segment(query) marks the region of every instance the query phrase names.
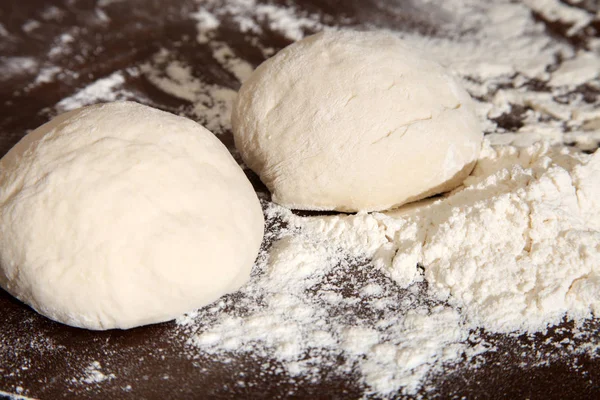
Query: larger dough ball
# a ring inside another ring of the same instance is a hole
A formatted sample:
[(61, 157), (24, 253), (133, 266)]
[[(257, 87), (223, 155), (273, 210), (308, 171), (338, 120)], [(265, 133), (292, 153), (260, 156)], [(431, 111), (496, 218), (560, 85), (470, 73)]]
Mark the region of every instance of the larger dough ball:
[(314, 210), (364, 211), (383, 210), (455, 188), (468, 176), (478, 156), (483, 136), (469, 96), (449, 73), (437, 63), (424, 57), (395, 37), (385, 33), (329, 32), (315, 35), (287, 47), (261, 65), (243, 85), (236, 100), (232, 118), (235, 142), (246, 164), (257, 173), (271, 191), (275, 202), (291, 208)]
[(92, 329), (127, 328), (170, 320), (185, 312), (208, 304), (224, 294), (237, 290), (248, 278), (262, 239), (264, 219), (258, 199), (249, 181), (221, 142), (208, 131), (193, 121), (131, 102), (121, 102), (82, 108), (59, 116), (26, 136), (0, 161), (0, 286), (48, 318), (70, 325)]

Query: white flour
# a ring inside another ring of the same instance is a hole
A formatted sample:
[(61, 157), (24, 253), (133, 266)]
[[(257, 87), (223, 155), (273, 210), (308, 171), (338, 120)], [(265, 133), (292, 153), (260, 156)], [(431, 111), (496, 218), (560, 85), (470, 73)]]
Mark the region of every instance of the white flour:
[(37, 68), (38, 64), (33, 58), (25, 57), (13, 57), (9, 58), (0, 56), (0, 61), (2, 62), (0, 65), (0, 74), (4, 76), (17, 76), (24, 73), (29, 73), (33, 71)]
[(572, 36), (588, 25), (595, 18), (592, 14), (565, 4), (558, 0), (524, 0), (524, 3), (530, 7), (534, 11), (543, 15), (550, 21), (557, 21), (571, 25), (567, 33), (568, 36)]
[(19, 386), (15, 388), (15, 390), (16, 394), (5, 392), (1, 390), (0, 391), (0, 396), (4, 396), (2, 397), (11, 400), (32, 400), (32, 398), (26, 397), (19, 394), (26, 390), (22, 387)]
[[(262, 363), (264, 374), (288, 375), (293, 382), (318, 381), (326, 370), (342, 376), (353, 375), (370, 392), (385, 396), (399, 390), (406, 394), (429, 389), (439, 372), (450, 373), (455, 363), (463, 368), (478, 368), (481, 355), (514, 345), (524, 348), (520, 360), (524, 369), (581, 353), (598, 354), (598, 337), (588, 318), (599, 313), (600, 271), (600, 156), (570, 153), (565, 145), (594, 152), (600, 140), (600, 40), (590, 38), (576, 49), (568, 43), (553, 38), (543, 24), (535, 21), (532, 12), (567, 25), (570, 38), (578, 35), (600, 17), (556, 0), (529, 0), (520, 5), (507, 1), (429, 1), (412, 4), (423, 15), (435, 12), (438, 35), (424, 36), (409, 30), (396, 33), (455, 71), (475, 100), (488, 141), (477, 168), (462, 188), (442, 198), (386, 213), (301, 217), (264, 200), (269, 227), (251, 282), (239, 293), (179, 319), (174, 335), (187, 338), (190, 359), (208, 353), (226, 362), (232, 353), (247, 353)], [(334, 19), (278, 4), (257, 4), (256, 0), (200, 1), (198, 11), (189, 17), (196, 23), (198, 46), (207, 46), (220, 67), (241, 83), (254, 66), (236, 54), (234, 48), (220, 39), (219, 31), (232, 22), (250, 47), (266, 57), (276, 51), (260, 41), (264, 34), (294, 41), (312, 32), (356, 24), (352, 19)], [(195, 69), (165, 48), (138, 69), (159, 90), (190, 104), (181, 111), (219, 134), (227, 132), (235, 87), (224, 87), (194, 74)], [(120, 71), (93, 83), (57, 105), (57, 112), (96, 102), (132, 97), (127, 86), (127, 71)], [(565, 341), (534, 342), (547, 329), (573, 337)], [(32, 84), (43, 84), (57, 78), (56, 68), (46, 65)], [(11, 70), (39, 68), (32, 59), (11, 59), (7, 64)], [(69, 37), (59, 37), (53, 55), (68, 53)], [(575, 321), (574, 327), (552, 328), (564, 319)], [(389, 29), (388, 24), (372, 23), (370, 29)], [(48, 7), (48, 19), (56, 18)], [(382, 1), (381, 8), (393, 6)]]
[[(478, 166), (463, 188), (440, 200), (384, 214), (325, 217), (300, 217), (269, 203), (266, 215), (288, 227), (277, 231), (272, 247), (261, 255), (254, 280), (244, 288), (235, 303), (225, 301), (180, 319), (179, 324), (192, 335), (188, 344), (199, 351), (225, 355), (233, 350), (276, 359), (288, 374), (299, 379), (317, 379), (322, 368), (332, 368), (340, 374), (355, 372), (370, 391), (385, 395), (399, 390), (412, 395), (444, 365), (496, 349), (478, 333), (542, 332), (566, 318), (582, 323), (600, 310), (600, 218), (600, 204), (595, 200), (600, 194), (600, 157), (569, 153), (568, 148), (549, 146), (570, 141), (584, 149), (595, 149), (600, 138), (597, 121), (600, 117), (597, 100), (587, 101), (573, 89), (580, 85), (598, 86), (598, 55), (584, 51), (574, 53), (570, 46), (550, 39), (540, 24), (534, 24), (527, 6), (500, 2), (493, 4), (444, 2), (451, 26), (461, 25), (470, 35), (451, 38), (427, 38), (411, 33), (400, 33), (411, 44), (423, 47), (465, 79), (466, 86), (477, 99), (481, 118), (492, 143), (526, 146), (543, 138), (545, 143), (524, 148), (486, 146)], [(260, 8), (251, 12), (249, 0), (210, 12), (204, 9), (202, 18), (211, 24), (198, 24), (200, 38), (212, 37), (222, 15), (236, 14), (241, 28), (254, 33), (264, 28)], [(292, 40), (300, 39), (299, 29), (323, 29), (321, 21), (301, 16), (288, 25), (267, 22), (266, 26)], [(589, 24), (593, 17), (560, 3), (552, 16), (573, 24), (572, 34)], [(363, 276), (363, 286), (348, 296), (336, 276), (351, 280), (354, 273)], [(589, 339), (585, 344), (562, 343), (571, 352), (596, 350), (596, 343), (584, 329), (580, 335)], [(517, 106), (523, 111), (518, 126), (502, 126), (502, 117)], [(397, 285), (370, 278), (375, 269), (389, 276)], [(550, 362), (548, 354), (522, 362), (526, 365)], [(530, 90), (531, 79), (544, 82), (542, 91)], [(558, 54), (566, 61), (556, 62)], [(345, 360), (340, 367), (338, 355)]]
[[(492, 333), (543, 331), (566, 316), (580, 322), (598, 312), (600, 304), (597, 294), (600, 289), (600, 201), (600, 155), (568, 154), (567, 149), (555, 149), (539, 144), (520, 150), (514, 147), (486, 148), (476, 169), (464, 186), (447, 197), (421, 206), (389, 212), (351, 216), (301, 217), (274, 205), (268, 207), (267, 216), (284, 221), (289, 226), (260, 259), (256, 278), (242, 290), (246, 313), (222, 312), (223, 304), (180, 320), (183, 326), (203, 325), (217, 316), (216, 321), (191, 338), (190, 344), (208, 352), (244, 351), (273, 357), (283, 363), (291, 375), (315, 376), (323, 365), (335, 366), (335, 355), (343, 354), (347, 362), (338, 371), (359, 370), (364, 381), (375, 392), (385, 394), (401, 389), (408, 394), (417, 391), (423, 378), (441, 367), (442, 362), (457, 362), (464, 355), (470, 357), (489, 350), (492, 344), (466, 345), (468, 336), (479, 328)], [(327, 284), (335, 274), (357, 274), (359, 270), (367, 276), (365, 285), (352, 296), (341, 295), (338, 284)], [(339, 310), (357, 305), (379, 315), (376, 319), (332, 318)], [(369, 279), (370, 269), (379, 267), (399, 285), (386, 288)], [(398, 296), (398, 287), (408, 289), (404, 296)], [(476, 336), (471, 336), (471, 344), (482, 341)], [(428, 282), (428, 290), (424, 290), (418, 283)]]
[(76, 382), (88, 384), (94, 384), (103, 382), (109, 380), (115, 379), (115, 375), (111, 373), (107, 374), (103, 373), (101, 364), (97, 361), (93, 361), (84, 371), (84, 375), (78, 380), (74, 379), (73, 381)]
[[(189, 112), (210, 131), (218, 135), (222, 133), (230, 127), (229, 117), (232, 104), (237, 92), (229, 88), (203, 82), (192, 75), (190, 67), (177, 60), (170, 60), (168, 50), (163, 50), (154, 56), (153, 65), (145, 64), (141, 67), (142, 73), (157, 87), (163, 91), (178, 98), (191, 102), (193, 106)], [(228, 66), (238, 73), (246, 69), (241, 62), (231, 63), (225, 58), (221, 58), (223, 66)], [(219, 49), (226, 49), (224, 46)]]
[[(57, 111), (61, 113), (98, 102), (106, 102), (119, 100), (123, 98), (117, 89), (121, 88), (125, 80), (123, 73), (119, 71), (98, 80), (77, 92), (73, 95), (60, 101), (56, 106)], [(36, 80), (39, 81), (47, 77), (47, 71), (43, 70)]]
[[(600, 155), (569, 155), (566, 148), (550, 149), (542, 144), (523, 149), (513, 147), (485, 148), (472, 176), (465, 181), (465, 187), (438, 201), (418, 209), (413, 216), (390, 221), (386, 234), (392, 241), (380, 250), (379, 264), (389, 269), (392, 277), (403, 287), (424, 279), (428, 282), (432, 296), (463, 310), (470, 328), (482, 327), (491, 332), (542, 331), (549, 325), (559, 323), (566, 313), (570, 319), (588, 318), (600, 310), (600, 224)], [(425, 267), (423, 278), (416, 267), (417, 262)]]

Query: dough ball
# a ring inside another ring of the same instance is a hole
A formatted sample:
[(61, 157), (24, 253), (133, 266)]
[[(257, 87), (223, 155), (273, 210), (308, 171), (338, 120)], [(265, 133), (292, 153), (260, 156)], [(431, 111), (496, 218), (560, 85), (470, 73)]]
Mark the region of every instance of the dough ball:
[(342, 32), (328, 32), (314, 35), (287, 47), (261, 65), (242, 86), (234, 106), (232, 120), (235, 142), (246, 164), (257, 173), (270, 190), (275, 202), (293, 209), (355, 211), (371, 211), (388, 209), (455, 188), (470, 174), (479, 153), (483, 136), (469, 95), (449, 73), (437, 63), (426, 58), (397, 38), (386, 33)]
[(131, 102), (120, 102), (87, 107), (63, 114), (24, 137), (0, 162), (0, 286), (47, 317), (69, 325), (91, 329), (127, 328), (170, 320), (185, 312), (208, 304), (224, 294), (237, 290), (248, 278), (262, 239), (264, 219), (258, 199), (251, 185), (224, 145), (210, 132), (193, 121)]

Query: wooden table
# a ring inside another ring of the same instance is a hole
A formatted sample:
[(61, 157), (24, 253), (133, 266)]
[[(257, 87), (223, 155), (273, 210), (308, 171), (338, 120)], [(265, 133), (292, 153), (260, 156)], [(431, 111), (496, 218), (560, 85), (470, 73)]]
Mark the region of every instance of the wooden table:
[[(0, 390), (15, 393), (20, 387), (27, 396), (46, 399), (114, 398), (125, 399), (211, 398), (284, 398), (292, 391), (294, 398), (358, 398), (364, 390), (353, 376), (328, 375), (326, 370), (318, 383), (291, 384), (284, 375), (259, 378), (260, 364), (242, 355), (234, 355), (231, 363), (223, 363), (208, 356), (191, 359), (186, 355), (185, 336), (178, 335), (173, 322), (123, 331), (93, 332), (64, 326), (42, 317), (0, 289)], [(196, 42), (196, 22), (189, 17), (199, 6), (191, 0), (135, 0), (111, 3), (102, 8), (110, 21), (99, 23), (96, 1), (42, 0), (3, 0), (0, 10), (0, 22), (11, 37), (0, 37), (0, 68), (12, 57), (29, 57), (37, 61), (37, 66), (0, 74), (0, 154), (4, 154), (28, 131), (47, 121), (58, 102), (88, 84), (119, 70), (147, 62), (161, 47), (172, 49), (200, 75), (208, 76), (216, 83), (237, 89), (238, 84), (228, 75), (219, 73), (220, 66)], [(578, 370), (573, 369), (574, 357), (557, 360), (548, 365), (534, 367), (521, 364), (519, 345), (533, 339), (515, 337), (503, 339), (497, 351), (486, 355), (484, 366), (473, 372), (455, 368), (433, 380), (434, 391), (426, 393), (427, 397), (508, 398), (548, 398), (591, 399), (600, 396), (600, 362), (585, 355), (577, 357)], [(425, 16), (421, 19), (399, 11), (391, 14), (380, 6), (380, 1), (295, 0), (295, 7), (328, 17), (333, 23), (349, 21), (359, 26), (375, 20), (381, 25), (434, 33), (436, 28)], [(141, 75), (128, 75), (124, 86), (133, 98), (143, 98), (146, 103), (169, 111), (180, 112), (187, 103), (158, 90)], [(243, 35), (232, 25), (224, 25), (220, 33), (234, 50), (256, 65), (262, 61), (261, 54), (244, 46)], [(116, 376), (99, 384), (82, 385), (73, 382), (93, 360)], [(59, 35), (79, 26), (73, 54), (50, 55), (49, 51)], [(42, 85), (30, 85), (45, 62), (70, 72)], [(565, 27), (540, 17), (555, 40), (569, 40), (576, 47), (583, 37), (565, 37)], [(240, 371), (259, 383), (251, 387), (235, 386)], [(290, 41), (273, 34), (265, 39), (277, 50)], [(53, 5), (62, 16), (58, 19), (45, 19), (43, 12)], [(32, 32), (24, 32), (23, 27), (30, 20), (42, 21)], [(231, 147), (231, 134), (220, 136)], [(545, 336), (541, 334), (536, 340), (542, 347)], [(266, 191), (253, 176), (258, 191)], [(581, 3), (589, 7), (594, 5), (592, 0)], [(589, 35), (598, 35), (599, 29), (589, 31)]]

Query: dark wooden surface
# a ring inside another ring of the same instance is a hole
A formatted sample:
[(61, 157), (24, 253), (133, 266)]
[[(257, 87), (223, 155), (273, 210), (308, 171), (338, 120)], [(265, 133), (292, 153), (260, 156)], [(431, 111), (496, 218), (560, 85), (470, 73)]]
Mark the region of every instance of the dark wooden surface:
[[(365, 393), (355, 376), (338, 376), (325, 370), (317, 383), (298, 381), (292, 382), (284, 375), (261, 375), (260, 363), (256, 359), (233, 354), (231, 363), (224, 363), (207, 356), (190, 360), (185, 349), (185, 336), (170, 323), (122, 331), (92, 332), (68, 327), (47, 320), (0, 290), (0, 390), (14, 393), (16, 387), (23, 387), (27, 396), (45, 399), (69, 398), (120, 399), (219, 398), (359, 398)], [(210, 81), (234, 88), (239, 84), (218, 73), (219, 64), (212, 60), (208, 50), (195, 42), (196, 28), (189, 14), (197, 9), (198, 4), (188, 0), (135, 0), (113, 3), (102, 9), (111, 17), (108, 23), (99, 24), (95, 15), (96, 1), (3, 0), (0, 5), (0, 21), (11, 34), (10, 39), (0, 38), (0, 67), (7, 57), (33, 57), (43, 66), (45, 61), (68, 71), (61, 79), (33, 87), (29, 85), (39, 72), (36, 68), (0, 76), (0, 156), (4, 153), (28, 131), (47, 121), (58, 101), (90, 83), (115, 71), (147, 61), (161, 46), (170, 49), (194, 68), (194, 73)], [(432, 379), (434, 390), (423, 394), (427, 397), (452, 398), (550, 398), (591, 399), (600, 397), (600, 362), (585, 355), (558, 357), (548, 365), (532, 367), (525, 362), (520, 347), (536, 342), (543, 348), (544, 334), (534, 338), (515, 337), (499, 340), (499, 350), (485, 355), (483, 368), (465, 369), (459, 365)], [(394, 14), (379, 8), (380, 1), (296, 0), (297, 8), (328, 16), (335, 22), (360, 26), (376, 19), (378, 25), (435, 34), (435, 23), (426, 15), (414, 15), (409, 8), (405, 14), (399, 6)], [(146, 103), (170, 111), (182, 111), (187, 103), (159, 91), (142, 76), (129, 76), (125, 85), (132, 99), (142, 95)], [(71, 382), (91, 361), (99, 361), (105, 370), (115, 374), (115, 378), (98, 385), (82, 385)], [(220, 40), (226, 40), (234, 50), (256, 65), (262, 61), (261, 55), (244, 45), (243, 34), (225, 25), (219, 32)], [(52, 58), (47, 54), (55, 38), (73, 27), (81, 28), (72, 54)], [(44, 21), (41, 12), (52, 3), (63, 12), (60, 20), (46, 21), (31, 34), (22, 31), (23, 24), (30, 19)], [(543, 20), (552, 35), (564, 38), (565, 27)], [(265, 38), (277, 50), (289, 42), (276, 34)], [(236, 385), (241, 371), (256, 385), (243, 387)], [(568, 38), (578, 47), (584, 38)], [(225, 134), (225, 142), (231, 146), (231, 137)], [(587, 34), (597, 35), (597, 31), (590, 29)]]

